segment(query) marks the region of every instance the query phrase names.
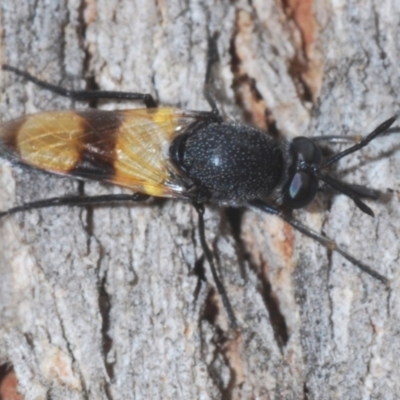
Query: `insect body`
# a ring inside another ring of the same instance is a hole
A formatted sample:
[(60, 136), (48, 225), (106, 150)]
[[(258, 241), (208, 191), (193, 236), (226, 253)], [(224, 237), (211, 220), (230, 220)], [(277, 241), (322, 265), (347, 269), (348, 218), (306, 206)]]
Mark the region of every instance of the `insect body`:
[(244, 125), (223, 123), (212, 97), (207, 96), (212, 112), (187, 111), (173, 108), (154, 108), (155, 103), (148, 95), (132, 93), (98, 92), (70, 92), (47, 83), (7, 65), (2, 69), (10, 70), (43, 87), (79, 100), (91, 98), (125, 98), (144, 100), (150, 107), (143, 109), (116, 111), (89, 110), (81, 111), (56, 111), (27, 116), (5, 123), (0, 128), (0, 153), (11, 161), (63, 175), (113, 183), (130, 189), (136, 194), (46, 199), (16, 207), (0, 214), (2, 216), (29, 209), (60, 205), (76, 205), (133, 200), (138, 201), (147, 196), (172, 197), (184, 199), (193, 202), (199, 214), (199, 228), (201, 243), (226, 308), (233, 324), (235, 319), (223, 287), (220, 282), (214, 266), (212, 254), (205, 240), (202, 204), (208, 202), (238, 207), (243, 206), (278, 215), (298, 230), (332, 250), (338, 252), (364, 271), (383, 282), (387, 279), (343, 250), (333, 241), (304, 226), (284, 210), (305, 207), (312, 201), (323, 184), (350, 197), (363, 212), (373, 216), (372, 210), (362, 201), (361, 197), (376, 199), (379, 194), (374, 190), (341, 182), (323, 171), (343, 157), (362, 148), (379, 135), (385, 133), (396, 119), (391, 117), (360, 142), (347, 149), (325, 159), (318, 141), (324, 138), (311, 139), (300, 137), (290, 141), (272, 139), (263, 131)]
[(269, 197), (278, 198), (291, 160), (284, 142), (278, 143), (262, 132), (251, 127), (213, 122), (212, 113), (191, 112), (172, 108), (151, 108), (119, 111), (88, 110), (84, 111), (55, 111), (26, 116), (3, 124), (0, 133), (2, 154), (12, 161), (59, 174), (113, 183), (150, 196), (186, 198), (199, 203), (209, 201), (235, 206), (247, 205), (247, 201)]

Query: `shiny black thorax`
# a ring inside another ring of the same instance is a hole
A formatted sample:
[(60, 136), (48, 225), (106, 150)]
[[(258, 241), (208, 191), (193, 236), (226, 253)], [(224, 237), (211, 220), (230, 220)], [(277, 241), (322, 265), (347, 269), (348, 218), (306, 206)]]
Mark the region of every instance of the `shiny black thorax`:
[(268, 198), (281, 183), (286, 166), (283, 151), (281, 144), (270, 137), (264, 132), (244, 125), (212, 122), (197, 126), (175, 139), (170, 148), (170, 154), (175, 163), (185, 176), (193, 182), (192, 192), (198, 202), (209, 201), (232, 206), (238, 206), (246, 204), (251, 200)]

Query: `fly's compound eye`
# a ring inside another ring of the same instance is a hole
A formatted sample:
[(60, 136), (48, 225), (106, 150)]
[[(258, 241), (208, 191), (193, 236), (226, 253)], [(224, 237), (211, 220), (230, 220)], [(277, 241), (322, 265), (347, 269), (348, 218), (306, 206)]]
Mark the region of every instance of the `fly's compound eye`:
[[(318, 188), (318, 179), (314, 176), (307, 172), (297, 170), (294, 174), (287, 189), (283, 199), (283, 204), (293, 209), (305, 207), (307, 205), (315, 198)], [(319, 164), (322, 160), (322, 153), (320, 147), (311, 140), (305, 137), (297, 137), (291, 141), (291, 149), (296, 161), (295, 165), (299, 166), (304, 163), (311, 165)]]
[(283, 200), (283, 204), (293, 209), (301, 208), (307, 205), (312, 202), (316, 195), (318, 188), (318, 179), (315, 177), (303, 171), (299, 171), (295, 173), (286, 193), (285, 194)]
[(320, 147), (315, 143), (311, 140), (305, 137), (298, 137), (293, 139), (291, 145), (293, 151), (297, 153), (299, 161), (303, 161), (309, 164), (319, 164), (322, 159), (322, 153)]

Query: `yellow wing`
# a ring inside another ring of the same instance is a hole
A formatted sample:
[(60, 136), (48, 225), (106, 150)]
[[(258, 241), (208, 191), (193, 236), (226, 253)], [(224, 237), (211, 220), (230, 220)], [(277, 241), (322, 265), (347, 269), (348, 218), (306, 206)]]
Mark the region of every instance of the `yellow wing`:
[(203, 113), (190, 112), (172, 108), (155, 108), (113, 111), (94, 110), (74, 111), (55, 111), (29, 115), (6, 123), (0, 126), (0, 154), (15, 162), (31, 166), (58, 174), (74, 176), (79, 178), (108, 182), (129, 188), (136, 192), (145, 193), (154, 196), (167, 197), (176, 196), (186, 191), (184, 179), (170, 162), (169, 147), (174, 137), (183, 132), (189, 125), (198, 120)]

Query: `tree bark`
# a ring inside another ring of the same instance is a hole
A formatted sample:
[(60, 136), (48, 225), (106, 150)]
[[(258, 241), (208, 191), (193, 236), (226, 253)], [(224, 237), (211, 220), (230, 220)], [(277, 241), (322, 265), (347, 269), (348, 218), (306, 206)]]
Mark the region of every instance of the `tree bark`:
[[(232, 330), (199, 245), (196, 215), (189, 203), (170, 200), (152, 201), (136, 206), (68, 208), (51, 208), (8, 217), (0, 222), (0, 362), (13, 365), (23, 399), (108, 399), (165, 398), (266, 399), (397, 398), (400, 392), (399, 271), (398, 265), (400, 213), (398, 192), (400, 160), (399, 137), (393, 135), (373, 141), (366, 149), (340, 161), (338, 168), (342, 180), (371, 186), (387, 194), (384, 201), (368, 202), (376, 214), (375, 220), (360, 212), (346, 196), (323, 197), (295, 215), (310, 227), (334, 239), (350, 253), (392, 280), (389, 288), (275, 218), (260, 214), (208, 207), (206, 214), (206, 238), (217, 254), (218, 267), (240, 326), (237, 331)], [(0, 6), (2, 31), (0, 61), (24, 69), (37, 77), (65, 87), (150, 92), (162, 104), (197, 110), (210, 109), (203, 96), (208, 36), (218, 31), (219, 62), (214, 71), (214, 94), (225, 118), (258, 126), (279, 137), (349, 134), (365, 135), (399, 110), (400, 8), (395, 1), (350, 0), (346, 2), (266, 1), (145, 1), (141, 0), (27, 1), (2, 0)], [(11, 166), (5, 162), (0, 165), (0, 209), (37, 199), (81, 193), (93, 194), (122, 192), (119, 188), (61, 178)], [(87, 107), (53, 95), (5, 71), (1, 72), (0, 117), (2, 122), (35, 111)], [(100, 108), (132, 107), (132, 103), (99, 103)], [(204, 265), (206, 280), (199, 279)]]

